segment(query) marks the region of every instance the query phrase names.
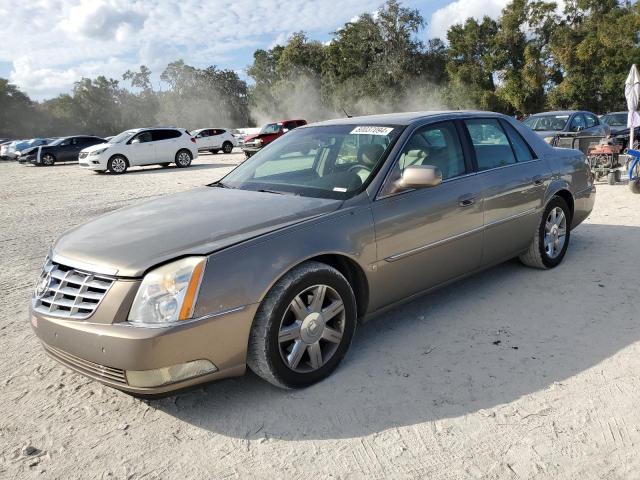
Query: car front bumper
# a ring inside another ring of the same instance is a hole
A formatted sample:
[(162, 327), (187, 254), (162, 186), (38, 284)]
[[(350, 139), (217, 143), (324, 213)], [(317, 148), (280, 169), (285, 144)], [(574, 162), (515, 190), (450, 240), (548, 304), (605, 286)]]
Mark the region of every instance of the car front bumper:
[[(31, 310), (30, 315), (31, 325), (49, 355), (66, 366), (86, 376), (117, 389), (141, 395), (157, 395), (228, 377), (242, 375), (246, 368), (246, 355), (249, 333), (257, 305), (250, 305), (172, 327), (150, 328), (134, 327), (127, 323), (104, 324), (45, 316)], [(169, 367), (179, 367), (196, 361), (206, 361), (216, 368), (205, 373), (158, 385), (142, 386), (131, 381), (131, 372), (142, 373), (165, 370)]]
[(98, 156), (93, 156), (79, 157), (78, 162), (80, 167), (83, 168), (92, 170), (103, 171), (107, 170), (107, 165), (108, 159), (102, 158), (99, 154)]

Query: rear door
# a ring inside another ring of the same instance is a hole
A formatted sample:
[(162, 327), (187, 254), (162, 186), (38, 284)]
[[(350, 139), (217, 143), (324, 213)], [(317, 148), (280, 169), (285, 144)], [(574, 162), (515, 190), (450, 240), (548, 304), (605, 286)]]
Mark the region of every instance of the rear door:
[(155, 149), (155, 160), (149, 163), (162, 163), (175, 161), (175, 156), (178, 150), (179, 150), (178, 139), (182, 134), (178, 131), (173, 129), (158, 129), (152, 131), (153, 142)]
[(490, 265), (514, 256), (527, 248), (537, 227), (546, 189), (550, 179), (550, 172), (545, 161), (537, 158), (534, 152), (515, 128), (506, 121), (496, 118), (472, 118), (464, 120), (469, 142), (473, 145), (474, 159), (483, 190), (484, 206), (484, 248), (482, 258), (483, 265)]
[[(402, 149), (378, 197), (372, 205), (378, 252), (379, 290), (384, 293), (375, 299), (376, 303), (372, 308), (378, 308), (465, 274), (478, 268), (481, 260), (483, 215), (482, 185), (472, 171), (472, 164), (461, 140), (462, 127), (451, 121), (421, 126), (412, 135)], [(411, 165), (435, 165), (443, 172), (443, 182), (438, 186), (414, 190), (396, 190), (395, 185), (405, 168)]]

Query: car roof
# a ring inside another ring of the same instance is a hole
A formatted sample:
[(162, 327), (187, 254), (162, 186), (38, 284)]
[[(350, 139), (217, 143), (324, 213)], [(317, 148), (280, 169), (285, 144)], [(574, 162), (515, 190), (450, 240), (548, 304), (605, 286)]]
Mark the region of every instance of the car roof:
[(529, 117), (533, 117), (547, 115), (571, 115), (577, 113), (587, 113), (595, 115), (593, 112), (582, 110), (558, 110), (560, 111), (555, 111), (541, 112), (534, 114), (533, 114)]
[(368, 125), (378, 125), (382, 124), (397, 125), (409, 125), (417, 121), (431, 118), (435, 119), (440, 118), (453, 118), (463, 116), (503, 116), (494, 112), (471, 110), (450, 110), (448, 111), (425, 111), (398, 113), (381, 114), (364, 116), (350, 117), (344, 117), (315, 123), (312, 125), (349, 125), (353, 124)]

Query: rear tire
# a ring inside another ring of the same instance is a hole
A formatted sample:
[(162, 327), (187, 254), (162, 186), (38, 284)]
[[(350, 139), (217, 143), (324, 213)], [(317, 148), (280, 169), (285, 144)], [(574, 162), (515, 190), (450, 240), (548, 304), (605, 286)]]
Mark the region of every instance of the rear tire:
[[(522, 263), (533, 268), (546, 269), (554, 268), (562, 262), (568, 248), (570, 239), (571, 212), (565, 200), (558, 196), (554, 196), (547, 205), (542, 216), (540, 223), (537, 229), (527, 252), (519, 257)], [(562, 212), (562, 218), (560, 218), (560, 212)]]
[(224, 142), (222, 147), (223, 153), (228, 154), (232, 153), (233, 148), (234, 148), (232, 143), (228, 141)]
[(55, 158), (52, 154), (48, 153), (45, 153), (41, 158), (41, 165), (46, 166), (53, 166), (55, 162)]
[(175, 158), (175, 163), (178, 168), (186, 168), (190, 166), (192, 161), (192, 156), (191, 151), (184, 149), (177, 151)]
[(113, 155), (109, 160), (107, 164), (107, 168), (110, 173), (119, 175), (120, 174), (124, 174), (127, 170), (129, 166), (128, 161), (125, 156), (119, 155)]
[(309, 261), (295, 268), (283, 276), (271, 289), (262, 302), (256, 314), (250, 334), (247, 358), (247, 363), (253, 372), (274, 385), (284, 388), (304, 388), (324, 379), (334, 371), (348, 350), (355, 331), (357, 314), (355, 297), (349, 283), (339, 271), (325, 264)]

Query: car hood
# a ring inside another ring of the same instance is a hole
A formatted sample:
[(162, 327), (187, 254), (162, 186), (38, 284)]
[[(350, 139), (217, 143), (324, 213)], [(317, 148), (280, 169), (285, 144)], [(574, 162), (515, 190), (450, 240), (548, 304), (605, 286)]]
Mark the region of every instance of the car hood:
[(61, 263), (67, 262), (72, 266), (81, 267), (100, 273), (106, 273), (126, 277), (139, 277), (155, 265), (186, 255), (205, 255), (243, 241), (307, 219), (337, 210), (343, 201), (213, 187), (203, 187), (189, 191), (164, 197), (109, 213), (65, 233), (56, 243), (53, 248), (54, 257)]
[(93, 145), (92, 146), (85, 148), (81, 150), (83, 152), (90, 153), (93, 151), (101, 149), (112, 146), (114, 144), (108, 143), (103, 143), (99, 144)]
[(534, 130), (535, 133), (540, 137), (544, 139), (545, 137), (549, 137), (559, 135), (563, 135), (567, 133), (563, 131), (538, 131)]

